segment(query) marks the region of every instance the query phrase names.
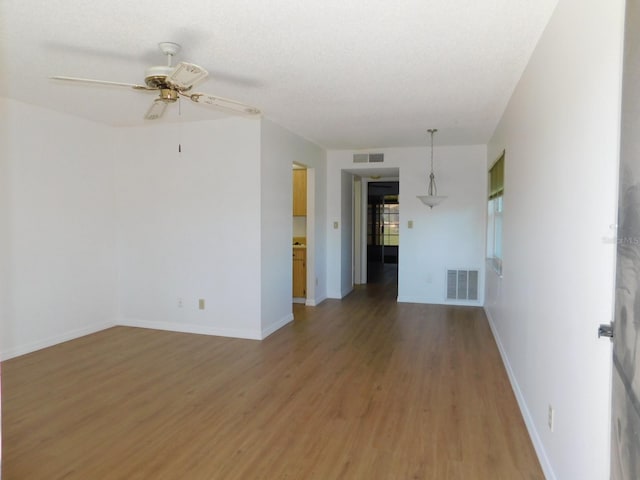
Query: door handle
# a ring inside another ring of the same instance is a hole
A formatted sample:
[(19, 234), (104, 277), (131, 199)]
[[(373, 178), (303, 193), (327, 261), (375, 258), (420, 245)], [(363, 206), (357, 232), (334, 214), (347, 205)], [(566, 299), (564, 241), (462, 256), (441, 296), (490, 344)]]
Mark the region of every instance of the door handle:
[(608, 337), (611, 341), (613, 341), (614, 333), (614, 327), (612, 323), (610, 324), (601, 324), (598, 329), (598, 338), (604, 337)]

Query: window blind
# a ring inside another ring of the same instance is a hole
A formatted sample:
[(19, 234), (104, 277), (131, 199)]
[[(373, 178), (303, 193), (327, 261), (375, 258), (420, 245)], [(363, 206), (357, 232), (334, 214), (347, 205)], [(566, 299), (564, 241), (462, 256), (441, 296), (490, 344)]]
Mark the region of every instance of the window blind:
[(505, 155), (504, 150), (501, 155), (491, 168), (489, 171), (489, 199), (492, 199), (502, 195), (504, 190), (504, 159)]

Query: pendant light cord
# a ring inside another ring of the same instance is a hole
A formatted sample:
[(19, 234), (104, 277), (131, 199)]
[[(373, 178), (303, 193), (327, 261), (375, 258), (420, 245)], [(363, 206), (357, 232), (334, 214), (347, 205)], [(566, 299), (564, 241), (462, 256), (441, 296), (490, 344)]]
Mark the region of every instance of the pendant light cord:
[(437, 196), (437, 189), (436, 185), (434, 172), (433, 167), (433, 137), (435, 132), (437, 132), (437, 129), (429, 129), (427, 133), (430, 133), (431, 139), (431, 168), (429, 178), (428, 195), (433, 196)]

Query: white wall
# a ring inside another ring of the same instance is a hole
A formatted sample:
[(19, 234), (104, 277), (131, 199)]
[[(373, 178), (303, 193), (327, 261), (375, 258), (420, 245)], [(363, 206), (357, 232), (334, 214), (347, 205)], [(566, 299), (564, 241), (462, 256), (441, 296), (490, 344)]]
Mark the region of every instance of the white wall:
[[(261, 234), (260, 254), (261, 260), (261, 299), (262, 337), (266, 336), (292, 320), (292, 252), (291, 245), (293, 233), (292, 212), (292, 166), (294, 162), (312, 167), (324, 168), (324, 151), (319, 147), (299, 137), (270, 121), (263, 119), (261, 129), (261, 155), (260, 168), (261, 190), (260, 194)], [(324, 276), (324, 268), (318, 269), (313, 259), (308, 263), (308, 268)], [(307, 247), (309, 252), (317, 248), (313, 237)], [(313, 289), (308, 289), (314, 300), (315, 296)], [(315, 219), (317, 211), (308, 218)], [(318, 203), (321, 208), (325, 203)]]
[[(307, 223), (307, 266), (313, 265), (313, 272), (307, 271), (307, 295), (306, 306), (316, 306), (327, 298), (327, 247), (326, 232), (327, 214), (326, 210), (327, 172), (326, 151), (322, 150), (322, 157), (307, 168), (307, 204), (308, 208)], [(309, 211), (310, 205), (314, 206), (311, 214)]]
[(338, 298), (342, 298), (352, 291), (354, 283), (353, 266), (353, 231), (354, 227), (353, 220), (354, 217), (353, 212), (353, 175), (343, 171), (340, 178), (341, 184), (341, 213), (337, 231), (339, 232), (341, 252), (340, 257), (340, 294)]
[[(503, 241), (503, 279), (487, 268), (486, 309), (531, 434), (548, 478), (589, 480), (609, 478), (609, 450), (611, 343), (597, 339), (597, 325), (611, 321), (614, 268), (614, 243), (602, 240), (615, 234), (609, 227), (616, 222), (616, 182), (618, 157), (621, 45), (623, 28), (623, 1), (561, 0), (530, 61), (488, 147), (488, 159), (494, 159), (506, 148)], [(555, 425), (553, 434), (547, 427), (548, 405), (555, 408)]]
[(0, 349), (2, 358), (9, 358), (105, 328), (115, 323), (115, 266), (114, 167), (112, 158), (113, 130), (107, 127), (10, 100), (0, 98), (0, 144), (2, 163), (2, 206), (0, 210), (2, 221), (2, 320), (0, 324)]
[[(291, 158), (310, 164), (318, 181), (312, 195), (325, 195), (325, 157), (322, 149), (266, 121), (262, 138), (260, 120), (229, 118), (217, 121), (114, 129), (1, 98), (0, 140), (2, 145), (0, 222), (2, 247), (0, 285), (0, 357), (8, 358), (117, 324), (260, 339), (291, 319)], [(318, 277), (324, 282), (324, 240), (313, 225)], [(325, 222), (324, 202), (319, 202), (317, 221)], [(198, 299), (205, 299), (205, 310), (198, 310)], [(317, 294), (326, 295), (322, 286)]]
[(8, 357), (4, 355), (6, 350), (16, 348), (9, 339), (9, 333), (11, 318), (11, 287), (9, 267), (11, 256), (10, 226), (11, 214), (10, 208), (11, 194), (11, 182), (9, 178), (12, 160), (10, 153), (12, 148), (10, 142), (9, 121), (10, 116), (9, 109), (9, 100), (0, 99), (0, 361)]
[[(120, 322), (124, 324), (247, 338), (261, 338), (261, 216), (260, 121), (233, 117), (214, 121), (184, 123), (180, 126), (163, 124), (146, 127), (121, 129), (117, 162), (117, 194)], [(199, 298), (205, 299), (205, 310), (198, 310)], [(178, 142), (183, 148), (178, 154)]]
[[(428, 178), (428, 147), (375, 149), (385, 154), (384, 168), (399, 168), (400, 187), (400, 232), (398, 300), (402, 302), (429, 303), (450, 303), (482, 305), (483, 298), (471, 303), (462, 301), (446, 302), (446, 268), (478, 268), (481, 279), (484, 275), (484, 258), (487, 174), (486, 163), (486, 148), (482, 146), (468, 146), (448, 147), (434, 147), (435, 170), (439, 193), (449, 196), (442, 204), (431, 210), (420, 202), (415, 195), (426, 194)], [(329, 151), (328, 156), (328, 192), (327, 196), (328, 214), (328, 295), (339, 299), (343, 294), (343, 284), (346, 278), (346, 271), (351, 272), (351, 255), (340, 231), (333, 229), (333, 220), (346, 220), (345, 208), (351, 201), (341, 179), (341, 173), (344, 169), (354, 172), (363, 168), (371, 169), (372, 164), (353, 164), (352, 159), (353, 151)], [(413, 220), (414, 229), (408, 229), (408, 220)]]
[[(269, 121), (232, 117), (221, 120), (121, 129), (117, 164), (117, 191), (120, 324), (257, 339), (263, 338), (292, 320), (291, 276), (292, 200), (291, 165), (295, 161), (324, 171), (324, 150)], [(198, 309), (199, 298), (205, 299), (205, 310)], [(320, 268), (317, 275), (324, 276), (324, 268)], [(323, 219), (323, 207), (318, 217)]]
[[(400, 197), (401, 239), (399, 271), (399, 301), (422, 303), (449, 303), (483, 305), (483, 285), (479, 285), (479, 298), (476, 302), (446, 301), (446, 269), (478, 269), (480, 281), (484, 275), (487, 174), (486, 169), (486, 148), (482, 146), (434, 148), (434, 166), (439, 194), (449, 197), (431, 210), (417, 199), (416, 194), (425, 195), (427, 189), (426, 150), (419, 149), (411, 156), (418, 161), (404, 162), (405, 167), (400, 169)], [(414, 229), (407, 229), (408, 220), (413, 220)]]

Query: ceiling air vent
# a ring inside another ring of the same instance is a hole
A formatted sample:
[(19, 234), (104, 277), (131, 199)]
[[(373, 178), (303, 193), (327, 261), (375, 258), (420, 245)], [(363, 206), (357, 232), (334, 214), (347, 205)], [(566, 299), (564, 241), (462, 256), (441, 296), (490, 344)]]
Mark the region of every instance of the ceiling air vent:
[(353, 163), (380, 163), (384, 162), (384, 153), (370, 153), (372, 154), (364, 153), (359, 153), (357, 154), (353, 154)]
[(447, 300), (478, 300), (478, 280), (479, 274), (478, 270), (447, 270)]

